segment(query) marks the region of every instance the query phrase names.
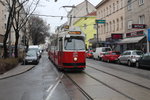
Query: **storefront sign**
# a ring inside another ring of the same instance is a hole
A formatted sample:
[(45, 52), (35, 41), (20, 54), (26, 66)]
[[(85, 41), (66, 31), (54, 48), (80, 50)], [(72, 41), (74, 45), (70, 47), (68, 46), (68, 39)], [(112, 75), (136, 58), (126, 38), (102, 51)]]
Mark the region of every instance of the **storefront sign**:
[(132, 28), (135, 29), (145, 29), (146, 27), (146, 25), (144, 24), (132, 24)]
[(126, 33), (126, 36), (127, 38), (130, 37), (143, 36), (144, 35), (144, 31), (142, 30), (138, 31), (132, 32), (129, 33)]
[(111, 38), (114, 39), (123, 39), (123, 34), (113, 34), (115, 33), (111, 34)]

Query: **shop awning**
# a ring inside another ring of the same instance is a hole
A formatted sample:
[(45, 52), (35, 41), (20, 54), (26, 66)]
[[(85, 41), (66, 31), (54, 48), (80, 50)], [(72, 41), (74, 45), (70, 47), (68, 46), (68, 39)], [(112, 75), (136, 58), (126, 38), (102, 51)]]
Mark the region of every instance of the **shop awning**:
[(138, 37), (126, 38), (119, 41), (118, 44), (124, 44), (133, 43), (137, 43), (145, 37), (146, 36), (142, 36)]

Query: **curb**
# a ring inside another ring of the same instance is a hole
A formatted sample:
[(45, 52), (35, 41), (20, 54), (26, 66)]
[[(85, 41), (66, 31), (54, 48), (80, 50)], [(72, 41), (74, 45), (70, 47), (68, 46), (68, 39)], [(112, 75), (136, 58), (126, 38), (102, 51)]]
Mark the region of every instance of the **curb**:
[(20, 75), (33, 69), (36, 65), (33, 66), (21, 72), (19, 72), (9, 76), (0, 77), (0, 81), (1, 80), (9, 78)]

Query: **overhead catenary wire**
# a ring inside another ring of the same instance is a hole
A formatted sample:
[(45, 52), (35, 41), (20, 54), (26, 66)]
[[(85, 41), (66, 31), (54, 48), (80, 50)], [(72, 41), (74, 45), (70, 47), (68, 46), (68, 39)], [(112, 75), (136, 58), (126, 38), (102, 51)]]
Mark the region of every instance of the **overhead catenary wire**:
[[(88, 18), (97, 17), (95, 16), (61, 16), (49, 15), (45, 15), (35, 14), (31, 14), (33, 15), (47, 17), (53, 17), (62, 18), (60, 19), (65, 18)], [(126, 6), (127, 8), (129, 4), (126, 4), (126, 5), (117, 10), (112, 13), (114, 13), (126, 8)], [(130, 5), (136, 2), (138, 0), (135, 0), (131, 2)], [(105, 16), (100, 19), (102, 19), (108, 17), (106, 16)], [(88, 25), (86, 26), (88, 26), (92, 25), (90, 24)], [(85, 26), (80, 26), (83, 27)]]

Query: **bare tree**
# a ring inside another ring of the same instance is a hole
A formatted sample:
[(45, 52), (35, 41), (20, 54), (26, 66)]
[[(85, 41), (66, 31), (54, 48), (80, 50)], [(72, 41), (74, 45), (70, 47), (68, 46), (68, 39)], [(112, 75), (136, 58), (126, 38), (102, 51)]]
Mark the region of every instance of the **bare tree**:
[(11, 30), (13, 21), (14, 14), (15, 8), (14, 10), (15, 6), (15, 3), (17, 2), (12, 2), (9, 0), (0, 0), (0, 3), (4, 6), (6, 7), (9, 12), (7, 22), (6, 31), (4, 37), (3, 43), (4, 51), (4, 55), (3, 53), (4, 58), (7, 58), (8, 56), (8, 51), (6, 43)]
[(47, 23), (43, 21), (43, 19), (37, 16), (32, 16), (29, 21), (29, 29), (28, 27), (30, 37), (32, 38), (32, 42), (34, 45), (38, 45), (42, 43), (45, 43), (45, 40), (46, 36), (49, 36), (49, 31), (48, 33), (49, 29), (49, 25), (45, 24)]
[[(15, 16), (13, 22), (13, 27), (15, 31), (16, 40), (15, 43), (15, 56), (17, 59), (18, 55), (18, 46), (19, 34), (20, 30), (24, 27), (29, 18), (33, 13), (38, 5), (40, 0), (36, 0), (36, 4), (34, 0), (33, 1), (30, 6), (27, 13), (26, 12), (23, 5), (24, 4), (28, 2), (28, 0), (22, 1), (20, 4), (19, 0), (17, 0), (19, 4), (18, 5), (15, 10)], [(35, 4), (35, 6), (33, 10), (31, 11), (30, 7), (31, 7), (34, 2)]]
[[(4, 37), (3, 43), (4, 51), (4, 58), (7, 58), (8, 56), (8, 51), (6, 43), (9, 35), (12, 28), (12, 26), (15, 32), (16, 39), (15, 44), (15, 56), (17, 59), (18, 55), (18, 46), (19, 34), (20, 30), (24, 27), (30, 16), (32, 15), (36, 8), (40, 0), (33, 0), (32, 3), (31, 2), (28, 8), (28, 12), (26, 14), (24, 7), (25, 4), (26, 6), (28, 2), (29, 4), (29, 0), (0, 0), (0, 2), (8, 11), (8, 15), (7, 24), (6, 31)], [(35, 5), (35, 7), (33, 8), (31, 7), (34, 3)], [(32, 8), (32, 10), (30, 9)]]

